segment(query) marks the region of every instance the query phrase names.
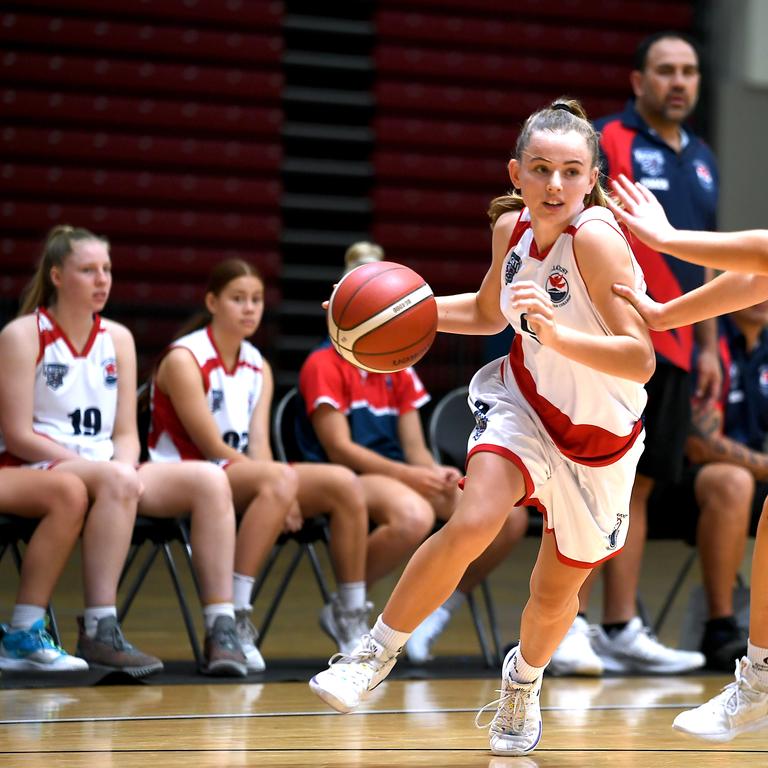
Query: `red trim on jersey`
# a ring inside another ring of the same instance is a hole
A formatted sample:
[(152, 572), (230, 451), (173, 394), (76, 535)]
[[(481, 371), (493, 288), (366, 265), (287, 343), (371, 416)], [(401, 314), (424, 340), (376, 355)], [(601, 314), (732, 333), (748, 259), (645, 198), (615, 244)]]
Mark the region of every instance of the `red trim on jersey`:
[(95, 342), (97, 334), (106, 330), (102, 325), (100, 315), (96, 314), (93, 315), (93, 323), (87, 339), (82, 351), (78, 352), (69, 338), (53, 316), (43, 306), (37, 310), (46, 317), (53, 326), (52, 330), (40, 331), (38, 324), (38, 331), (40, 338), (40, 348), (37, 362), (39, 363), (43, 356), (45, 347), (59, 339), (63, 340), (74, 357), (87, 357)]
[(155, 382), (152, 389), (152, 415), (150, 432), (148, 438), (148, 445), (151, 449), (156, 447), (161, 434), (166, 433), (174, 445), (181, 459), (206, 460), (204, 456), (189, 436), (178, 416), (169, 397), (161, 391)]
[[(252, 369), (257, 372), (261, 372), (262, 368), (240, 359), (241, 351), (239, 348), (236, 361), (233, 369), (228, 369), (225, 363), (214, 338), (211, 325), (206, 326), (206, 332), (211, 343), (216, 353), (217, 358), (206, 361), (203, 371), (206, 393), (208, 390), (209, 384), (208, 377), (208, 373), (220, 365), (226, 376), (234, 376), (239, 368), (243, 367)], [(219, 365), (212, 364), (216, 363)]]
[(574, 424), (569, 417), (538, 393), (535, 381), (525, 365), (521, 338), (518, 334), (514, 339), (509, 356), (510, 365), (521, 393), (538, 415), (547, 431), (562, 454), (574, 462), (588, 466), (606, 466), (614, 463), (624, 455), (632, 446), (642, 430), (642, 422), (638, 419), (629, 435), (623, 436), (614, 434), (596, 425), (583, 424)]
[(525, 493), (520, 499), (514, 502), (514, 506), (520, 506), (529, 502), (534, 489), (534, 483), (527, 468), (520, 457), (508, 448), (502, 446), (491, 444), (479, 444), (472, 448), (467, 455), (466, 463), (468, 464), (471, 457), (476, 454), (482, 452), (490, 452), (510, 461), (518, 468), (522, 475), (525, 486)]
[(530, 228), (531, 224), (530, 220), (522, 221), (522, 216), (526, 209), (522, 209), (519, 214), (519, 215), (509, 239), (507, 246), (507, 254), (517, 244), (526, 230)]

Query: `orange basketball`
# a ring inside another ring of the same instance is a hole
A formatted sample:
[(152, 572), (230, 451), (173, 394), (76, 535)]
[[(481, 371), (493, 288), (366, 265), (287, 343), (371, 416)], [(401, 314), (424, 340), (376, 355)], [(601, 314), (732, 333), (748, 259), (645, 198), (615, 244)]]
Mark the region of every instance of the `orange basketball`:
[(405, 369), (420, 360), (432, 344), (437, 331), (437, 306), (431, 289), (421, 276), (408, 267), (392, 262), (381, 261), (361, 265), (345, 275), (337, 285), (330, 298), (327, 315), (330, 338), (335, 348), (344, 358), (358, 367), (371, 372), (393, 372)]

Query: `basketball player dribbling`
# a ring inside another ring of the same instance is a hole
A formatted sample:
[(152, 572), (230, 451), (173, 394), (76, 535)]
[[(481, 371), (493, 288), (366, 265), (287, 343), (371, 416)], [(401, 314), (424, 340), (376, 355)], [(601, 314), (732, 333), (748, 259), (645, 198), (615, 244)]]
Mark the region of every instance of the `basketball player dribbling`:
[[(612, 184), (624, 207), (611, 206), (617, 216), (625, 222), (641, 240), (652, 247), (686, 261), (732, 272), (726, 272), (704, 286), (664, 304), (657, 303), (627, 286), (616, 286), (616, 290), (634, 304), (652, 329), (665, 330), (748, 307), (768, 299), (768, 230), (758, 230), (727, 233), (677, 230), (669, 224), (663, 208), (648, 189), (621, 176)], [(747, 655), (736, 663), (735, 680), (709, 701), (694, 709), (682, 712), (674, 721), (675, 729), (703, 738), (720, 741), (729, 740), (741, 733), (768, 726), (768, 515), (765, 500), (757, 530), (751, 572), (750, 619)]]
[(471, 381), (469, 401), (478, 423), (469, 440), (467, 471), (461, 501), (448, 523), (416, 551), (372, 631), (351, 654), (331, 660), (330, 667), (310, 680), (311, 689), (338, 711), (351, 711), (389, 673), (413, 629), (451, 594), (468, 565), (487, 547), (514, 505), (536, 504), (545, 515), (545, 530), (531, 578), (531, 593), (521, 616), (520, 643), (508, 653), (502, 668), (501, 698), (486, 706), (498, 708), (490, 724), (490, 747), (495, 755), (520, 755), (534, 750), (542, 732), (539, 698), (544, 668), (577, 614), (579, 589), (592, 568), (620, 551), (627, 534), (629, 499), (637, 461), (643, 447), (642, 413), (646, 398), (642, 384), (654, 373), (654, 355), (647, 328), (634, 308), (611, 291), (612, 283), (621, 282), (644, 289), (641, 271), (606, 202), (598, 180), (598, 137), (578, 102), (561, 99), (528, 117), (521, 131), (508, 169), (515, 193), (492, 201), (490, 213), (494, 223), (492, 264), (477, 292), (438, 298), (439, 331), (463, 334), (496, 334), (509, 323), (517, 332), (509, 355), (482, 368)]

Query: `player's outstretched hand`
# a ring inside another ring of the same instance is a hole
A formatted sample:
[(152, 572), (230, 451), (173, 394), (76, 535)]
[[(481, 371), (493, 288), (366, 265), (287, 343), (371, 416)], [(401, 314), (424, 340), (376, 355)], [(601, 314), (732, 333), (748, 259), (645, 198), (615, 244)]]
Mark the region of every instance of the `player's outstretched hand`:
[(653, 301), (644, 291), (639, 291), (629, 286), (615, 282), (612, 287), (614, 292), (620, 296), (628, 300), (637, 310), (650, 329), (659, 331), (666, 330), (671, 326), (665, 325), (664, 316), (664, 304)]
[(617, 219), (624, 222), (634, 234), (650, 247), (663, 252), (665, 245), (676, 231), (669, 222), (661, 204), (649, 189), (640, 183), (631, 181), (621, 173), (617, 180), (610, 181), (612, 188), (620, 202), (621, 207), (609, 198), (606, 203)]

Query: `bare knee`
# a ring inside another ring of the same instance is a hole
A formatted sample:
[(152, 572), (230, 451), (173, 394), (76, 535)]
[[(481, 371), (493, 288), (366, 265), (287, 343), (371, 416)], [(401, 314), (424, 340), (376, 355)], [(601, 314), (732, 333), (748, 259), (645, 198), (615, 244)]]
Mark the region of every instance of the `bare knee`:
[(732, 465), (719, 464), (708, 465), (701, 470), (697, 479), (695, 488), (697, 501), (704, 515), (710, 516), (710, 521), (718, 525), (730, 524), (746, 527), (750, 513), (752, 496), (754, 492), (754, 479), (751, 473), (745, 468)]
[(205, 505), (207, 512), (218, 512), (222, 514), (229, 514), (232, 509), (232, 496), (231, 487), (223, 469), (216, 465), (208, 462), (199, 462), (194, 465), (194, 472), (190, 473), (192, 480), (190, 489), (192, 494), (192, 506)]
[(345, 467), (334, 466), (328, 468), (329, 475), (328, 494), (332, 514), (341, 514), (350, 516), (367, 515), (365, 497), (361, 482), (354, 472)]
[(394, 535), (414, 546), (423, 541), (432, 530), (435, 523), (435, 516), (431, 505), (424, 499), (415, 495), (401, 502), (390, 514), (388, 518), (388, 523)]
[(141, 486), (136, 470), (131, 466), (114, 460), (113, 462), (105, 462), (96, 494), (97, 497), (106, 497), (120, 505), (135, 505), (138, 501)]
[(56, 480), (56, 485), (51, 494), (49, 502), (49, 514), (55, 515), (62, 522), (66, 521), (66, 525), (77, 529), (81, 527), (87, 512), (89, 503), (87, 490), (85, 484), (78, 478), (73, 475), (62, 473), (51, 473)]

